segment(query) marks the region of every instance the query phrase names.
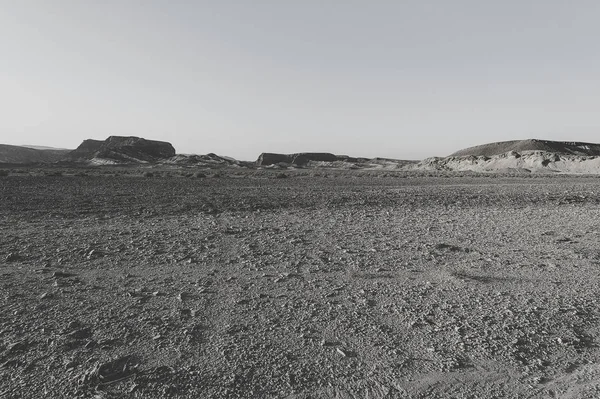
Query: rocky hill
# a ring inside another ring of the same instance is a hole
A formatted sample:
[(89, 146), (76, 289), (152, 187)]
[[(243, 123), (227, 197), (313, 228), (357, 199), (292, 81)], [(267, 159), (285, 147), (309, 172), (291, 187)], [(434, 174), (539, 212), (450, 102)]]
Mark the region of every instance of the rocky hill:
[(513, 151), (517, 152), (532, 151), (541, 151), (567, 155), (590, 156), (600, 156), (600, 144), (587, 143), (581, 142), (569, 142), (529, 139), (527, 140), (520, 140), (500, 142), (496, 142), (467, 148), (456, 152), (450, 155), (451, 157), (474, 156), (487, 156), (489, 157), (502, 154)]
[(50, 163), (58, 161), (65, 157), (71, 150), (48, 148), (41, 149), (40, 147), (36, 148), (32, 148), (28, 146), (17, 146), (0, 144), (0, 163), (28, 164), (31, 163)]
[(416, 169), (425, 170), (490, 172), (523, 173), (562, 173), (585, 174), (600, 174), (600, 144), (577, 142), (563, 142), (531, 139), (527, 140), (512, 141), (492, 143), (469, 148), (458, 151), (448, 157), (436, 157), (425, 159), (415, 166)]
[(171, 144), (167, 142), (148, 140), (143, 138), (135, 137), (110, 136), (109, 138), (103, 141), (95, 140), (85, 140), (78, 148), (67, 155), (66, 160), (78, 162), (85, 162), (93, 164), (116, 164), (139, 163), (150, 163), (168, 159), (175, 156), (175, 150)]

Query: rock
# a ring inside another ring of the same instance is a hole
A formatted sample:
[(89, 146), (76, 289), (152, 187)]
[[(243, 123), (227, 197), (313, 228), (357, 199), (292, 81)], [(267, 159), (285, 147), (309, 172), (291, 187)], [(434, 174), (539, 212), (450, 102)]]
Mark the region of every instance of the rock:
[(67, 334), (65, 335), (69, 337), (69, 338), (78, 339), (85, 339), (90, 338), (93, 334), (90, 328), (84, 328), (82, 329), (78, 329)]
[[(15, 366), (18, 364), (17, 361), (18, 360), (12, 359), (10, 360), (8, 360), (2, 363), (0, 363), (0, 369), (3, 369)], [(4, 398), (4, 396), (1, 396), (6, 392), (8, 392), (8, 390), (6, 391), (0, 392), (0, 398)]]
[(52, 277), (57, 278), (66, 278), (75, 276), (75, 274), (63, 272), (57, 271), (55, 271), (52, 275)]
[(336, 347), (336, 352), (342, 356), (343, 357), (352, 357), (356, 355), (352, 352), (348, 350), (338, 347), (337, 349)]
[(7, 345), (6, 348), (6, 352), (8, 353), (17, 352), (15, 351), (25, 350), (28, 346), (28, 342), (26, 341), (17, 341), (19, 342), (14, 342)]
[(124, 356), (105, 363), (95, 363), (93, 366), (78, 377), (77, 381), (80, 386), (87, 385), (107, 384), (122, 380), (134, 376), (139, 365), (132, 356)]
[(101, 251), (95, 250), (90, 250), (86, 257), (89, 260), (100, 257), (104, 256), (104, 255)]
[(320, 343), (321, 346), (324, 347), (331, 347), (339, 345), (339, 343), (337, 342), (330, 341), (323, 339), (322, 339)]
[(13, 253), (9, 253), (5, 258), (5, 261), (8, 262), (12, 262), (16, 261), (20, 259), (20, 256), (17, 254)]

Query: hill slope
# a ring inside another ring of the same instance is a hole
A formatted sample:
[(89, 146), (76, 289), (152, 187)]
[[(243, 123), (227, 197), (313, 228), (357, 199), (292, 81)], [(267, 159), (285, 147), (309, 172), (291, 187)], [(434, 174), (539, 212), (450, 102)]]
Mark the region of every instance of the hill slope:
[(577, 142), (564, 142), (541, 140), (521, 140), (486, 144), (461, 150), (447, 157), (436, 157), (425, 159), (415, 166), (415, 169), (430, 170), (490, 172), (527, 173), (531, 172), (542, 173), (595, 174), (600, 174), (600, 144)]
[(50, 163), (58, 161), (65, 157), (71, 150), (53, 149), (39, 149), (22, 146), (19, 146), (0, 144), (0, 163), (17, 163), (21, 164), (34, 163)]
[(530, 151), (544, 151), (558, 154), (588, 156), (596, 156), (600, 155), (600, 144), (587, 143), (581, 142), (569, 142), (553, 141), (532, 139), (526, 140), (517, 140), (513, 141), (497, 142), (476, 146), (460, 150), (450, 155), (451, 157), (472, 156), (490, 156), (498, 155), (513, 151), (517, 152)]
[(178, 154), (162, 162), (166, 164), (176, 165), (186, 167), (205, 167), (209, 168), (218, 167), (216, 168), (232, 166), (247, 167), (253, 166), (253, 162), (244, 161), (240, 161), (230, 157), (220, 156), (213, 153), (210, 153), (205, 155), (191, 154)]

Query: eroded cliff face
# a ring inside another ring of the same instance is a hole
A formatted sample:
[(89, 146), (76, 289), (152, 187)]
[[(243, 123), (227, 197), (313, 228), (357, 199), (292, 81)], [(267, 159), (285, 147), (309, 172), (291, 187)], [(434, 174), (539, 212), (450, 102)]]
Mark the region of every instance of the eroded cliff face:
[(80, 160), (85, 161), (115, 163), (140, 163), (155, 162), (173, 157), (176, 153), (174, 148), (170, 143), (161, 141), (149, 140), (143, 138), (135, 137), (111, 136), (104, 141), (92, 140), (86, 140), (75, 150), (68, 155), (69, 160), (76, 161)]
[(310, 161), (333, 162), (338, 161), (339, 157), (330, 153), (301, 153), (289, 154), (267, 153), (262, 153), (255, 163), (260, 166), (266, 166), (281, 163), (285, 163), (299, 165), (304, 165)]
[(583, 174), (600, 174), (600, 156), (567, 155), (548, 151), (525, 151), (519, 152), (511, 151), (503, 154), (488, 156), (484, 155), (452, 156), (443, 158), (439, 157), (428, 158), (415, 165), (413, 169), (418, 170), (426, 170), (488, 172), (516, 172)]
[(104, 142), (100, 140), (87, 139), (82, 142), (77, 148), (68, 154), (68, 159), (73, 160), (81, 158), (82, 159), (88, 159), (92, 158), (94, 154), (100, 150)]

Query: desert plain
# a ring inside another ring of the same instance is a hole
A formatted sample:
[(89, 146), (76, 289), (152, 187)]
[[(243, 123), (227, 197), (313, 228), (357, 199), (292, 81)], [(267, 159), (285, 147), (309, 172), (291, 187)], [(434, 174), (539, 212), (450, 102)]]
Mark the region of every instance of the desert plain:
[(600, 178), (591, 176), (359, 171), (237, 171), (194, 173), (167, 170), (141, 174), (138, 170), (104, 169), (49, 171), (21, 168), (0, 179), (0, 398), (600, 398), (599, 300), (600, 236)]

